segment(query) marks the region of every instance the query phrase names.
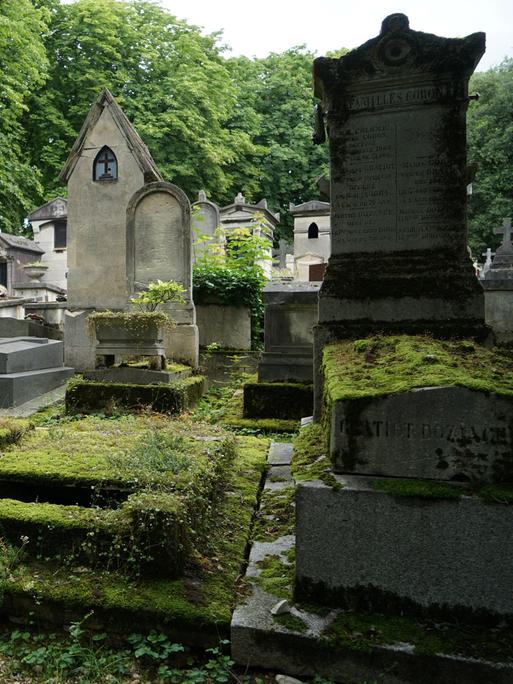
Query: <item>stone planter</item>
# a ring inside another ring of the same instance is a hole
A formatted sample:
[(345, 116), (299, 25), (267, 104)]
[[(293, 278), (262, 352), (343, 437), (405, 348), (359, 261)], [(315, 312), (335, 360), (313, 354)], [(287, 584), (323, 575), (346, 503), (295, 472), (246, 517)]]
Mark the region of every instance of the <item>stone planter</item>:
[(94, 319), (94, 332), (97, 340), (96, 355), (108, 357), (106, 365), (112, 365), (115, 356), (157, 356), (161, 358), (163, 367), (165, 366), (164, 325), (151, 321), (132, 321), (113, 317), (112, 318)]
[(31, 281), (35, 282), (39, 282), (42, 277), (48, 270), (48, 266), (43, 264), (38, 264), (36, 265), (27, 265), (23, 266), (23, 269)]

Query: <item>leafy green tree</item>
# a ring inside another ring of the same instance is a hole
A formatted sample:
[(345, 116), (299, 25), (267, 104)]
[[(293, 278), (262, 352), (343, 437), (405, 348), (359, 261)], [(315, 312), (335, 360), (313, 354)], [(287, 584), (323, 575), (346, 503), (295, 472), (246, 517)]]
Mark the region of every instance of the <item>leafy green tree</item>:
[(480, 93), (480, 99), (470, 104), (468, 118), (468, 161), (477, 165), (473, 186), (473, 193), (469, 202), (469, 241), (475, 257), (481, 258), (481, 254), (487, 246), (496, 247), (502, 238), (494, 234), (494, 229), (501, 226), (503, 218), (513, 215), (513, 59), (508, 58), (499, 66), (473, 76), (471, 82), (471, 89)]
[(226, 125), (236, 105), (236, 90), (218, 46), (216, 35), (202, 36), (197, 28), (177, 19), (153, 2), (146, 0), (78, 0), (74, 3), (58, 6), (52, 14), (51, 31), (46, 42), (51, 68), (49, 84), (33, 96), (29, 126), (31, 145), (43, 171), (46, 195), (59, 191), (57, 177), (90, 106), (104, 85), (110, 89), (149, 147), (165, 178), (178, 184), (193, 198), (202, 187), (213, 197), (225, 196), (232, 181), (226, 168), (238, 165), (240, 155), (250, 155), (254, 146), (249, 133)]
[(40, 85), (44, 82), (47, 63), (43, 42), (43, 36), (46, 31), (45, 19), (47, 15), (45, 10), (35, 8), (29, 0), (0, 0), (0, 205), (0, 228), (7, 232), (15, 232), (20, 226), (23, 218), (40, 191), (39, 173), (26, 151), (25, 131), (22, 122), (23, 116), (27, 108), (27, 99), (32, 88)]
[(255, 142), (266, 150), (259, 166), (258, 189), (253, 191), (240, 187), (254, 199), (267, 198), (272, 209), (281, 213), (281, 224), (276, 232), (275, 238), (285, 237), (290, 239), (292, 232), (292, 220), (288, 211), (289, 202), (299, 203), (320, 197), (316, 182), (319, 175), (328, 171), (328, 155), (327, 146), (315, 146), (312, 141), (314, 100), (311, 74), (314, 55), (303, 47), (294, 47), (280, 54), (274, 53), (265, 58), (251, 61), (241, 57), (230, 61), (230, 67), (240, 90), (240, 101), (257, 113), (257, 118), (251, 119), (249, 112), (245, 112), (245, 125), (252, 128)]

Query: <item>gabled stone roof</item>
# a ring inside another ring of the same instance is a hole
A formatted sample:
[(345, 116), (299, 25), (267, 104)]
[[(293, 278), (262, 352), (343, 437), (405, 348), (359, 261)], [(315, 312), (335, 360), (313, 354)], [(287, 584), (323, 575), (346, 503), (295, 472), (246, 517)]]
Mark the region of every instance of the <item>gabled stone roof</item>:
[(67, 200), (60, 196), (47, 202), (31, 212), (28, 216), (29, 220), (34, 221), (58, 219), (67, 217)]
[(330, 212), (330, 203), (317, 200), (313, 200), (297, 205), (290, 203), (289, 206), (289, 210), (291, 214), (296, 216), (307, 215), (328, 215)]
[(262, 213), (273, 227), (277, 225), (280, 220), (280, 216), (279, 212), (273, 213), (268, 209), (267, 202), (265, 199), (260, 200), (256, 205), (247, 204), (244, 196), (240, 192), (235, 198), (233, 203), (219, 208), (221, 219), (242, 220), (250, 214), (254, 214), (258, 212)]
[(0, 233), (0, 244), (4, 243), (3, 244), (7, 247), (15, 248), (27, 251), (43, 254), (44, 250), (32, 240), (26, 238), (21, 236), (4, 233)]
[(66, 185), (81, 154), (87, 136), (99, 119), (104, 109), (108, 106), (115, 122), (125, 138), (130, 149), (137, 161), (144, 175), (145, 183), (164, 180), (148, 149), (108, 89), (103, 88), (98, 98), (91, 108), (85, 120), (81, 130), (73, 146), (69, 156), (59, 176), (62, 183)]

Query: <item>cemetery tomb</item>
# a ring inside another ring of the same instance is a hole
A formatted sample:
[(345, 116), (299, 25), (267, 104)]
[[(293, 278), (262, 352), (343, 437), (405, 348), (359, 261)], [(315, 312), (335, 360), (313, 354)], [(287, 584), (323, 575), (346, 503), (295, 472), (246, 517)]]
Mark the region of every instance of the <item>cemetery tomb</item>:
[[(331, 160), (332, 254), (319, 297), (319, 320), (315, 334), (316, 415), (324, 432), (332, 467), (331, 480), (303, 477), (296, 494), (296, 597), (320, 599), (343, 607), (459, 617), (477, 622), (513, 618), (513, 602), (509, 588), (513, 580), (513, 539), (509, 506), (513, 476), (513, 358), (510, 353), (481, 345), (490, 335), (484, 323), (484, 297), (467, 250), (465, 213), (466, 183), (465, 111), (468, 105), (468, 80), (484, 50), (484, 34), (477, 33), (462, 39), (447, 39), (411, 30), (406, 16), (397, 13), (384, 19), (380, 35), (339, 59), (316, 59), (314, 69), (316, 89), (326, 113)], [(504, 224), (505, 240), (510, 236), (509, 223)]]
[(468, 80), (485, 49), (485, 35), (479, 32), (462, 39), (446, 39), (410, 29), (407, 16), (398, 13), (385, 18), (379, 35), (341, 59), (319, 58), (314, 61), (315, 93), (322, 101), (329, 138), (331, 173), (331, 258), (320, 294), (318, 344), (320, 350), (326, 339), (363, 334), (373, 330), (398, 330), (413, 332), (427, 329), (440, 334), (485, 334), (483, 294), (467, 252), (466, 229), (466, 189), (467, 181), (465, 115), (469, 100)]
[(267, 446), (266, 441), (244, 437), (239, 440), (219, 428), (196, 421), (192, 432), (186, 421), (175, 421), (153, 414), (109, 418), (94, 415), (71, 421), (60, 421), (54, 413), (54, 420), (35, 426), (28, 421), (2, 419), (0, 434), (0, 520), (6, 541), (18, 547), (22, 538), (23, 554), (11, 571), (5, 587), (2, 614), (18, 621), (34, 619), (60, 625), (94, 610), (95, 623), (118, 632), (132, 632), (135, 622), (143, 629), (180, 633), (180, 644), (216, 644), (220, 634), (226, 637), (236, 577), (242, 564)]
[(510, 345), (513, 340), (513, 250), (511, 217), (503, 220), (502, 226), (495, 229), (496, 234), (502, 235), (502, 242), (494, 254), (489, 248), (484, 255), (486, 259), (481, 276), (481, 280), (485, 293), (485, 319), (488, 325), (493, 329), (497, 343)]
[(19, 406), (41, 395), (65, 384), (68, 379), (73, 375), (74, 369), (63, 366), (63, 343), (59, 341), (37, 337), (14, 337), (10, 338), (0, 338), (0, 407), (5, 408)]

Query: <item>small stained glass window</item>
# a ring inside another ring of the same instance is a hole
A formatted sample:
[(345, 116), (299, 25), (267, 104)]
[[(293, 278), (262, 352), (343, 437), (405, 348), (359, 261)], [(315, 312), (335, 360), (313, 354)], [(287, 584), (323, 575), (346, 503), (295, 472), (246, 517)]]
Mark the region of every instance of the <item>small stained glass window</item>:
[(319, 230), (317, 224), (314, 222), (309, 225), (308, 232), (308, 238), (311, 239), (315, 239), (319, 237)]
[(114, 154), (110, 148), (106, 146), (104, 146), (95, 158), (93, 170), (93, 180), (97, 181), (112, 180), (117, 179), (118, 175), (117, 160)]

